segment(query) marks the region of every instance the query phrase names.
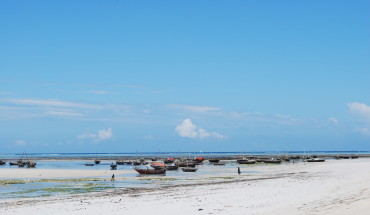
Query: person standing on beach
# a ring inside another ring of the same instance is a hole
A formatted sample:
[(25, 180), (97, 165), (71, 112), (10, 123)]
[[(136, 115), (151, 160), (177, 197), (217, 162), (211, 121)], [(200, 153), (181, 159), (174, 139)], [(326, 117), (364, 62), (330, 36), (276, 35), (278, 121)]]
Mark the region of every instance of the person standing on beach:
[(113, 174), (111, 178), (111, 181), (114, 181), (115, 179), (115, 175)]
[(238, 174), (240, 175), (241, 174), (240, 167), (238, 167)]

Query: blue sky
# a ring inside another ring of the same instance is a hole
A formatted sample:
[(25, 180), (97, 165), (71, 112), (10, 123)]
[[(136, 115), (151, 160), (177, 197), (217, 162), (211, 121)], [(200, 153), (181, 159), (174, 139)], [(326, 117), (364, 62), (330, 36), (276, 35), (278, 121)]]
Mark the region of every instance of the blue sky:
[(370, 26), (369, 1), (140, 1), (0, 1), (0, 145), (3, 152), (124, 152), (147, 151), (235, 151), (340, 150), (370, 150)]

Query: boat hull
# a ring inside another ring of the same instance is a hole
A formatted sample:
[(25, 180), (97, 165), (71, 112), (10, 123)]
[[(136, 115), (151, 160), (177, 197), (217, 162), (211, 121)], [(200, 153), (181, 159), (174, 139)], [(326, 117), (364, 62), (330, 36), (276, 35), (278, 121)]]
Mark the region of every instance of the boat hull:
[(135, 172), (136, 171), (141, 174), (164, 174), (166, 173), (166, 169), (141, 169), (135, 168)]

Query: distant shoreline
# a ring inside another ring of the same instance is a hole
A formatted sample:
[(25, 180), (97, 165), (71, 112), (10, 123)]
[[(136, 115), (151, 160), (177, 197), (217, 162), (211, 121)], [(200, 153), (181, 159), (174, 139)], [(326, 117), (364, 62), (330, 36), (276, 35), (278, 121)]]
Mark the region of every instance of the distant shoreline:
[[(302, 158), (306, 156), (315, 156), (319, 158), (330, 159), (336, 159), (336, 156), (349, 156), (354, 155), (359, 157), (357, 158), (370, 158), (370, 153), (366, 154), (352, 152), (342, 153), (332, 153), (320, 154), (316, 153), (294, 154), (283, 154), (285, 153), (278, 154), (274, 153), (268, 154), (254, 154), (250, 153), (246, 154), (234, 154), (230, 155), (224, 154), (193, 154), (187, 155), (183, 154), (181, 155), (177, 154), (155, 155), (111, 155), (105, 155), (99, 154), (96, 156), (92, 155), (86, 156), (68, 156), (61, 154), (56, 155), (58, 156), (35, 156), (35, 154), (31, 154), (29, 157), (30, 160), (56, 160), (60, 161), (65, 160), (91, 160), (98, 159), (103, 161), (106, 160), (135, 160), (143, 158), (143, 159), (148, 160), (155, 158), (158, 160), (163, 160), (170, 157), (178, 159), (182, 158), (186, 158), (203, 157), (207, 160), (208, 159), (233, 160), (239, 159), (243, 157), (246, 157), (254, 159), (277, 157), (282, 157), (286, 156), (291, 157), (298, 157)], [(18, 155), (14, 155), (9, 157), (0, 154), (0, 160), (9, 161), (13, 161), (17, 160), (22, 156)]]

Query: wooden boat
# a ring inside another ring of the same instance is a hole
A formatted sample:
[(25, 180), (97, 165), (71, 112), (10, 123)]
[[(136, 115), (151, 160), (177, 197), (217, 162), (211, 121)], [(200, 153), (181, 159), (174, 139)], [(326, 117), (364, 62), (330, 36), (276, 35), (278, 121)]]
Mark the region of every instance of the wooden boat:
[(110, 166), (112, 170), (118, 169), (117, 168), (117, 164), (112, 163)]
[(5, 161), (1, 160), (0, 161), (0, 165), (5, 165), (7, 163)]
[(85, 166), (94, 166), (94, 164), (90, 163), (86, 163)]
[(166, 164), (173, 163), (175, 159), (173, 158), (168, 158), (164, 160), (165, 165)]
[(315, 158), (311, 158), (313, 159), (308, 159), (305, 161), (310, 162), (325, 162), (325, 159)]
[(170, 171), (171, 170), (178, 170), (179, 166), (175, 164), (176, 165), (166, 165), (166, 169)]
[(240, 159), (236, 161), (240, 164), (255, 164), (256, 162), (256, 160), (242, 159)]
[(136, 171), (141, 174), (164, 174), (166, 173), (166, 169), (165, 168), (155, 169), (148, 169), (150, 168), (144, 169), (138, 168), (134, 168), (135, 170)]
[(221, 160), (219, 159), (209, 159), (209, 162), (212, 163), (217, 163)]
[(9, 165), (18, 165), (18, 162), (9, 162)]
[(126, 164), (130, 165), (134, 162), (130, 161), (125, 162)]
[(161, 169), (166, 168), (166, 165), (162, 163), (154, 162), (150, 165), (150, 166), (155, 169)]
[(36, 166), (36, 163), (34, 162), (27, 162), (26, 164), (28, 168), (32, 168)]
[(153, 157), (152, 156), (151, 161), (157, 161), (157, 158)]
[(133, 165), (137, 166), (142, 164), (142, 162), (140, 161), (133, 161)]
[(96, 159), (94, 161), (95, 164), (100, 164), (101, 161)]
[(121, 160), (117, 160), (116, 163), (118, 165), (122, 165), (126, 163), (125, 161)]
[(185, 172), (195, 172), (199, 169), (192, 167), (185, 167), (180, 169), (184, 170), (182, 171)]
[(180, 167), (195, 167), (196, 165), (196, 163), (192, 162), (179, 162), (178, 165)]
[(201, 163), (206, 159), (203, 157), (197, 157), (193, 160), (197, 163)]

